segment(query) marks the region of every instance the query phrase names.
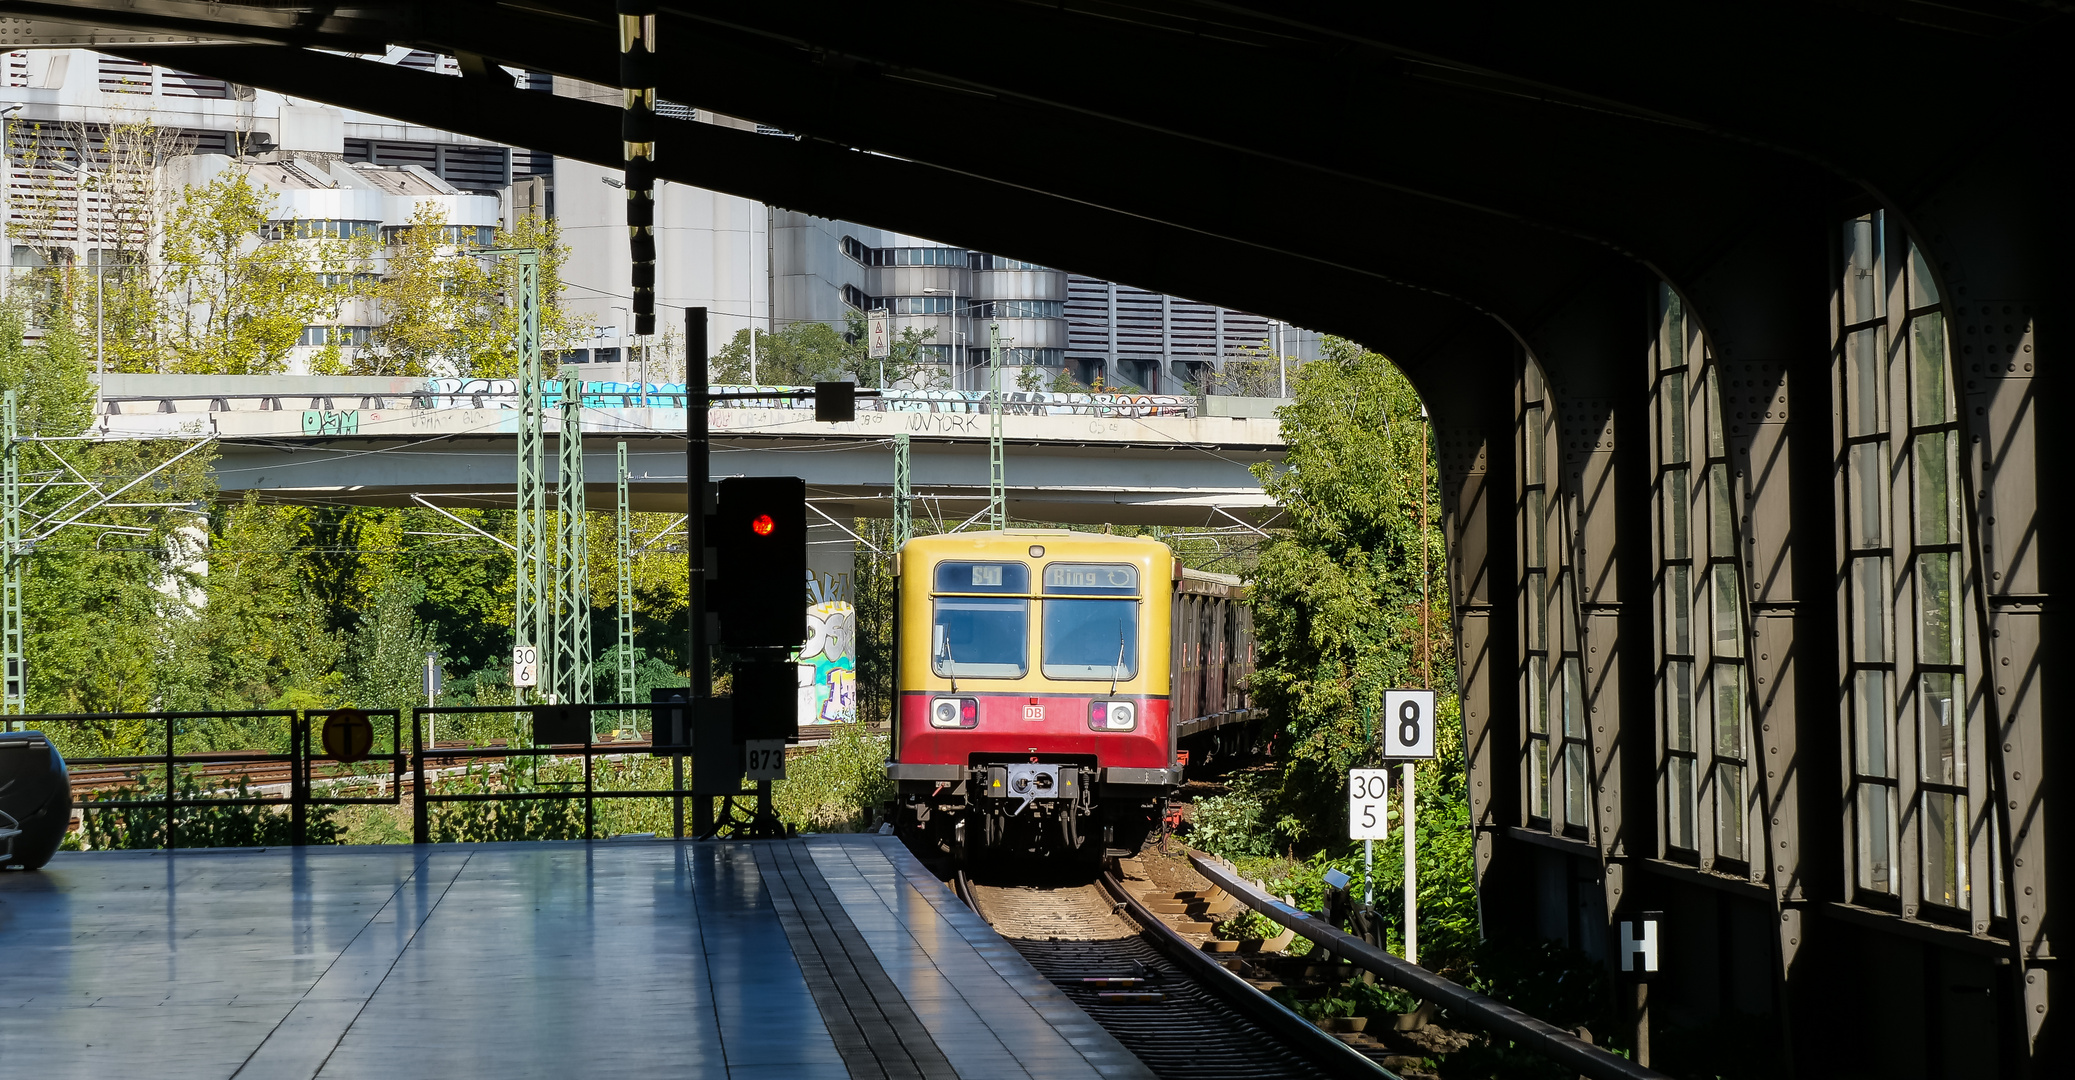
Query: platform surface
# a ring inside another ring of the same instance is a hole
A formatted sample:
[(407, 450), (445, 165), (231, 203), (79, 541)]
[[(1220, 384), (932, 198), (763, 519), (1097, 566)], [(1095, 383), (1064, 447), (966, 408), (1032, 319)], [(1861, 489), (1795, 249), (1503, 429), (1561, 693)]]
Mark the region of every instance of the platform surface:
[(1028, 964), (892, 838), (852, 836), (751, 843), (633, 841), (59, 854), (42, 873), (0, 872), (0, 1076), (285, 1079), (435, 1077), (1019, 1078), (1150, 1077), (1142, 1065)]

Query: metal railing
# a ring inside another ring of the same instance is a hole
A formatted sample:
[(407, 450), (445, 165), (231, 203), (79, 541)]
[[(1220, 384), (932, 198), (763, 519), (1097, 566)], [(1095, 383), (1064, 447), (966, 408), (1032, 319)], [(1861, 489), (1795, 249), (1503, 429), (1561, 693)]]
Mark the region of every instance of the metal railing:
[[(606, 789), (596, 783), (595, 759), (653, 754), (653, 744), (645, 740), (596, 741), (594, 719), (597, 713), (651, 715), (652, 703), (605, 703), (547, 706), (422, 707), (409, 710), (410, 735), (406, 743), (403, 710), (280, 710), (42, 714), (9, 718), (25, 728), (43, 730), (59, 749), (94, 739), (158, 747), (153, 753), (67, 756), (75, 793), (71, 808), (81, 814), (147, 810), (163, 816), (165, 848), (179, 848), (182, 812), (230, 807), (278, 807), (287, 810), (289, 844), (309, 844), (311, 807), (401, 804), (408, 787), (413, 808), (412, 842), (432, 842), (432, 808), (448, 804), (551, 801), (584, 803), (583, 838), (596, 839), (598, 799), (671, 799), (674, 837), (683, 838), (685, 799), (707, 796), (724, 801), (757, 794), (754, 790), (695, 792), (685, 782), (683, 755), (673, 755), (670, 788)], [(530, 766), (554, 759), (582, 761), (581, 781), (537, 781), (542, 787), (494, 791), (441, 791), (440, 780), (481, 764), (508, 773), (520, 761)], [(286, 750), (179, 749), (183, 732), (208, 721), (279, 725)], [(513, 718), (514, 738), (504, 744), (427, 745), (426, 736), (435, 717), (501, 715)], [(322, 729), (327, 719), (346, 711), (358, 712), (377, 725), (368, 753), (346, 761), (323, 750)], [(530, 736), (544, 730), (543, 716), (582, 732), (581, 741), (536, 743)], [(147, 734), (84, 732), (80, 729), (139, 722), (164, 728)], [(340, 789), (375, 784), (378, 795), (346, 794)], [(99, 794), (111, 790), (128, 793), (118, 798)]]
[[(627, 741), (600, 744), (594, 741), (596, 712), (650, 712), (651, 703), (600, 703), (548, 706), (539, 711), (506, 706), (440, 707), (412, 709), (413, 842), (431, 843), (431, 806), (438, 804), (582, 799), (584, 803), (584, 840), (596, 839), (596, 799), (635, 798), (672, 798), (675, 838), (684, 838), (683, 802), (695, 793), (685, 788), (681, 756), (674, 760), (672, 788), (653, 790), (599, 790), (595, 784), (594, 761), (599, 755), (622, 756), (633, 750), (649, 754), (652, 744)], [(583, 716), (586, 736), (582, 742), (496, 747), (426, 747), (423, 742), (425, 718), (452, 715), (529, 715), (537, 721), (545, 708)], [(543, 757), (567, 758), (582, 757), (582, 789), (488, 792), (435, 792), (428, 782), (428, 762), (524, 759), (534, 763)]]
[[(389, 796), (366, 797), (316, 793), (314, 766), (327, 761), (344, 766), (338, 758), (318, 752), (312, 737), (312, 724), (333, 714), (329, 711), (251, 710), (243, 711), (125, 712), (32, 715), (13, 718), (24, 727), (43, 730), (47, 736), (82, 726), (139, 722), (163, 724), (162, 752), (148, 754), (81, 756), (66, 759), (71, 771), (117, 768), (122, 781), (136, 781), (149, 791), (145, 771), (163, 771), (163, 792), (148, 797), (75, 799), (71, 807), (79, 812), (152, 809), (164, 814), (166, 848), (180, 847), (180, 810), (237, 806), (285, 806), (289, 809), (291, 844), (307, 843), (308, 807), (378, 803), (394, 805), (400, 798), (405, 755), (396, 750), (401, 734), (401, 716), (397, 710), (367, 710), (370, 720), (386, 717), (390, 720), (390, 753), (371, 753), (357, 760), (390, 762)], [(287, 752), (219, 750), (179, 751), (178, 742), (183, 722), (214, 720), (279, 721), (286, 725)], [(251, 785), (253, 766), (264, 776), (271, 768), (285, 767), (286, 794), (265, 794), (266, 782), (255, 795)], [(241, 794), (183, 794), (181, 781), (195, 781), (198, 767), (204, 778), (226, 786), (236, 783)], [(350, 774), (333, 778), (345, 782), (364, 779), (368, 774)], [(227, 770), (222, 766), (244, 766), (242, 771)], [(72, 741), (59, 736), (54, 744)]]
[(1671, 1080), (1667, 1075), (1621, 1057), (1509, 1005), (1476, 992), (1374, 946), (1280, 900), (1245, 879), (1230, 864), (1199, 851), (1184, 848), (1197, 870), (1208, 880), (1250, 908), (1302, 936), (1336, 956), (1378, 976), (1380, 980), (1447, 1009), (1459, 1019), (1519, 1045), (1591, 1080)]

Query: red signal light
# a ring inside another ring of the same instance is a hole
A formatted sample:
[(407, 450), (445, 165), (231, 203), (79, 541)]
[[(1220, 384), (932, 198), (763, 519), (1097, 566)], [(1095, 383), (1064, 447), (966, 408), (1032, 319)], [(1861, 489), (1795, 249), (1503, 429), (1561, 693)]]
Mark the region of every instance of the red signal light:
[(760, 514), (751, 521), (751, 529), (757, 536), (770, 536), (775, 532), (776, 523), (770, 514)]
[(962, 712), (962, 718), (966, 720), (975, 720), (977, 716), (977, 711), (976, 702), (970, 700), (966, 700), (963, 705)]

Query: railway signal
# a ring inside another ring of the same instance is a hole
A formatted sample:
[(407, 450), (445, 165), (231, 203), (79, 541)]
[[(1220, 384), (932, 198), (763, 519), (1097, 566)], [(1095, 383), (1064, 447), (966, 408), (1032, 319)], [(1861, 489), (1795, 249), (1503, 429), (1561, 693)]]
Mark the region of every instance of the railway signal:
[(722, 480), (718, 486), (717, 510), (713, 541), (720, 564), (714, 606), (720, 614), (721, 643), (732, 649), (797, 649), (807, 638), (806, 606), (801, 600), (806, 574), (806, 521), (804, 480), (796, 477), (739, 477)]

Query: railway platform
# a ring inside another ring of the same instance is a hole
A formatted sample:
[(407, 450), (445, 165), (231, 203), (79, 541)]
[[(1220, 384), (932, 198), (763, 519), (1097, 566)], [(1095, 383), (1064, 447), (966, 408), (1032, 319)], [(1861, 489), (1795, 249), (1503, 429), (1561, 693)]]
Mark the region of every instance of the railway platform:
[(40, 873), (0, 873), (0, 1071), (43, 1078), (143, 1075), (166, 1078), (548, 1077), (849, 1078), (1147, 1078), (1147, 1068), (1031, 966), (890, 836), (822, 836), (771, 842), (618, 841), (61, 853)]

